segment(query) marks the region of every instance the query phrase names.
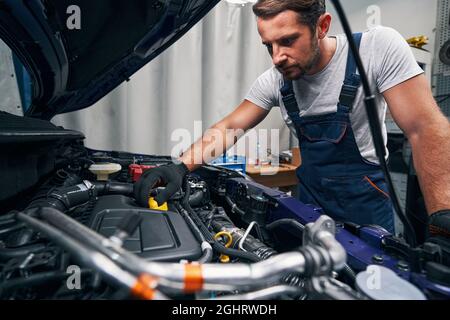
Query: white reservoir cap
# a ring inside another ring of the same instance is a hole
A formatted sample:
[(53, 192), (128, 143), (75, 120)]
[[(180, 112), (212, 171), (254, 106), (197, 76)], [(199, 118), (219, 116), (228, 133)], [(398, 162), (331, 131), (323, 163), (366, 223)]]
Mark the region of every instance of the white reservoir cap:
[(398, 276), (395, 272), (385, 267), (376, 265), (369, 265), (365, 271), (359, 273), (356, 278), (356, 287), (363, 293), (371, 299), (376, 300), (426, 300), (425, 295), (416, 287), (412, 284)]
[(89, 167), (90, 171), (97, 176), (97, 180), (102, 181), (107, 181), (109, 177), (110, 174), (118, 172), (122, 169), (121, 165), (116, 163), (97, 163), (99, 164), (94, 164)]

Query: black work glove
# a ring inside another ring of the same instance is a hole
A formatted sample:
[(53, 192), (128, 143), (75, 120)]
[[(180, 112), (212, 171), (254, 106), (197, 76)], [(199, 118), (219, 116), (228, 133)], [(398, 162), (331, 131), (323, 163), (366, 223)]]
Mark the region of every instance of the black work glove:
[(166, 202), (167, 200), (181, 188), (184, 177), (190, 172), (184, 163), (179, 164), (171, 164), (162, 166), (145, 171), (140, 178), (134, 185), (134, 193), (136, 201), (143, 207), (148, 207), (148, 203), (150, 196), (153, 196), (154, 189), (161, 186), (166, 186), (165, 189), (158, 193), (155, 199), (159, 206)]
[(442, 236), (450, 238), (450, 210), (443, 210), (435, 213), (430, 216), (428, 225), (429, 227), (429, 235), (432, 236)]

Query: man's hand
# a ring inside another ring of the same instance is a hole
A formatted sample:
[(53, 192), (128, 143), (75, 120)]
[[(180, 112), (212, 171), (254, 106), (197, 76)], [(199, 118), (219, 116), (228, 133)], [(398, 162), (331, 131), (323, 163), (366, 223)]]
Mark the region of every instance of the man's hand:
[(442, 210), (431, 215), (429, 219), (429, 235), (432, 236), (442, 236), (450, 238), (450, 210)]
[(184, 178), (189, 172), (189, 171), (185, 164), (181, 162), (180, 164), (171, 164), (162, 166), (148, 170), (142, 174), (141, 178), (134, 184), (134, 193), (136, 200), (141, 206), (148, 207), (148, 202), (152, 192), (157, 187), (162, 186), (166, 186), (164, 190), (158, 193), (155, 199), (159, 206), (165, 202), (175, 193), (181, 188)]

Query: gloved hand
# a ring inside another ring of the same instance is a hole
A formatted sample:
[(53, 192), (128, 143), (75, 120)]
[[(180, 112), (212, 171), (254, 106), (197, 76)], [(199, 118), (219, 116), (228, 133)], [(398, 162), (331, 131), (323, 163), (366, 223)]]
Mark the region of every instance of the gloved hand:
[(145, 171), (140, 178), (134, 185), (134, 194), (137, 202), (144, 207), (148, 207), (148, 202), (153, 190), (160, 186), (166, 186), (164, 190), (158, 193), (155, 199), (159, 206), (165, 202), (175, 193), (181, 188), (184, 178), (189, 172), (189, 170), (183, 162), (179, 164), (171, 164), (162, 166)]
[(449, 237), (450, 239), (450, 210), (443, 210), (437, 212), (433, 214), (429, 217), (429, 235), (432, 236), (440, 236)]

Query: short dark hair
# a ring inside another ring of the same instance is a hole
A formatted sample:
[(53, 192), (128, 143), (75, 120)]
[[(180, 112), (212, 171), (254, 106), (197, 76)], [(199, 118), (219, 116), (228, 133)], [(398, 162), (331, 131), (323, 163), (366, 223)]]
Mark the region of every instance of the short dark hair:
[(256, 16), (262, 18), (270, 18), (284, 11), (289, 10), (296, 11), (299, 15), (299, 22), (308, 26), (314, 33), (319, 17), (326, 12), (325, 0), (258, 0), (253, 7), (253, 11)]

